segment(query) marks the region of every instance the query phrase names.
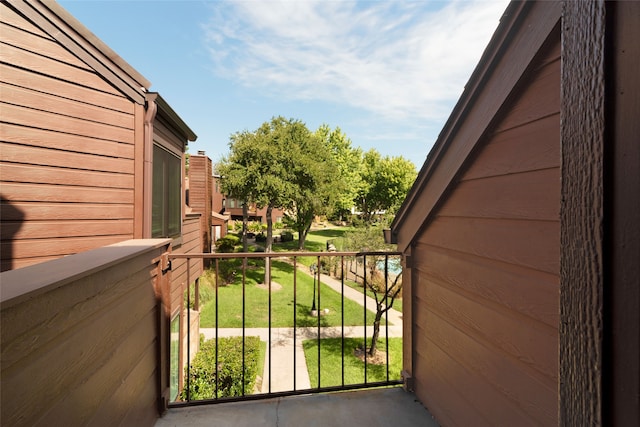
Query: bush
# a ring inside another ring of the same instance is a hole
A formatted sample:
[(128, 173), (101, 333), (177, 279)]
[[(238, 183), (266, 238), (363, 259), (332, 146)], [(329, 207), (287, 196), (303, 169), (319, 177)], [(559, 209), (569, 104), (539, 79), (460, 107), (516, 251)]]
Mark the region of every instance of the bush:
[[(214, 339), (203, 342), (191, 365), (190, 375), (185, 366), (185, 377), (189, 375), (189, 396), (191, 400), (197, 400), (227, 397), (234, 397), (253, 393), (258, 371), (260, 348), (260, 337), (245, 337), (245, 351), (244, 384), (242, 376), (242, 337), (218, 338), (217, 393), (216, 392), (216, 344)], [(181, 391), (179, 398), (183, 400), (187, 400), (187, 388)]]
[(286, 242), (295, 240), (294, 239), (294, 237), (293, 232), (292, 232), (288, 230), (285, 230), (281, 232), (281, 242)]
[(234, 252), (236, 246), (240, 244), (240, 238), (236, 235), (232, 234), (228, 234), (221, 238), (216, 241), (216, 247), (218, 252), (227, 253)]
[(256, 242), (266, 242), (266, 237), (262, 232), (258, 234), (255, 237)]

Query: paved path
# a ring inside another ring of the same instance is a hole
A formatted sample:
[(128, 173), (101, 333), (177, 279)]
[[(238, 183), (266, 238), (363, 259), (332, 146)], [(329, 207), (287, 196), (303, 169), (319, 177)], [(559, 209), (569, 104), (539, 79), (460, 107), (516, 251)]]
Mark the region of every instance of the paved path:
[[(303, 340), (318, 338), (318, 327), (301, 327), (297, 328), (271, 328), (271, 337), (268, 328), (245, 328), (245, 336), (259, 336), (261, 340), (268, 343), (263, 373), (261, 393), (307, 389), (311, 387), (302, 344)], [(390, 309), (388, 313), (389, 327), (388, 325), (389, 337), (402, 337), (402, 314), (394, 309)], [(344, 326), (344, 336), (349, 338), (364, 337), (366, 328), (366, 336), (371, 337), (373, 333), (373, 326)], [(345, 285), (344, 290), (344, 296), (363, 306), (365, 298), (362, 293)], [(320, 338), (340, 337), (343, 331), (341, 326), (336, 327), (320, 327)], [(323, 274), (320, 278), (320, 282), (327, 285), (339, 293), (343, 290), (341, 282)], [(219, 328), (218, 337), (242, 336), (242, 328)], [(201, 328), (200, 332), (208, 339), (215, 339), (215, 328)], [(375, 311), (375, 299), (367, 297), (367, 309)], [(381, 325), (381, 337), (385, 335), (385, 326)], [(271, 364), (271, 372), (269, 372), (269, 360)], [(295, 384), (294, 379), (294, 365), (295, 367)]]

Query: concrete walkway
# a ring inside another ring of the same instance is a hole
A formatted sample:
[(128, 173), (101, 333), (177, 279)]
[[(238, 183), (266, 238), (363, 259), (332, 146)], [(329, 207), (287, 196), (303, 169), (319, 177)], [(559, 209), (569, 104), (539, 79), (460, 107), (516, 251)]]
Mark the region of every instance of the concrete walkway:
[(354, 427), (438, 427), (437, 423), (425, 407), (417, 401), (416, 396), (397, 387), (346, 392), (284, 397), (261, 400), (188, 407), (171, 409), (161, 418), (156, 421), (156, 427), (331, 427), (343, 426)]
[[(311, 386), (302, 345), (303, 340), (318, 338), (318, 327), (302, 327), (298, 328), (271, 328), (271, 337), (268, 328), (245, 328), (245, 336), (258, 336), (263, 341), (268, 343), (265, 357), (264, 372), (261, 388), (261, 393), (309, 389)], [(390, 337), (402, 337), (402, 314), (393, 308), (387, 312), (389, 324), (388, 329)], [(365, 337), (371, 337), (373, 333), (373, 326), (344, 326), (344, 336), (350, 338)], [(361, 292), (344, 285), (344, 297), (364, 306), (365, 297)], [(320, 327), (320, 338), (341, 337), (343, 332), (343, 327)], [(342, 292), (342, 283), (322, 273), (320, 282), (330, 287), (338, 293)], [(219, 328), (218, 337), (242, 336), (242, 328)], [(201, 328), (200, 332), (208, 339), (215, 339), (215, 328)], [(367, 296), (366, 308), (375, 312), (375, 300)], [(380, 335), (384, 338), (387, 326), (381, 325)]]

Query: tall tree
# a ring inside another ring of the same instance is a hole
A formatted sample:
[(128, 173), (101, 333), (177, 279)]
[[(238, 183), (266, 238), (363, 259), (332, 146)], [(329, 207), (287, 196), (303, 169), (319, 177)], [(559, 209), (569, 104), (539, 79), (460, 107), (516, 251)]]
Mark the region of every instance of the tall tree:
[(302, 132), (296, 143), (295, 147), (291, 147), (290, 153), (291, 167), (291, 177), (296, 189), (288, 209), (287, 222), (298, 231), (298, 249), (304, 249), (306, 238), (315, 217), (329, 213), (335, 196), (340, 190), (339, 173), (335, 164), (335, 160), (324, 139), (319, 136), (317, 131), (311, 134), (308, 130)]
[(322, 124), (316, 132), (316, 135), (322, 139), (333, 160), (334, 174), (332, 193), (333, 195), (333, 201), (330, 212), (333, 216), (342, 220), (344, 214), (350, 211), (354, 205), (354, 201), (356, 197), (361, 190), (362, 184), (361, 178), (362, 160), (362, 148), (354, 148), (350, 139), (337, 126), (333, 131), (328, 125)]
[(244, 131), (235, 133), (230, 136), (229, 147), (230, 153), (221, 160), (216, 166), (217, 173), (220, 175), (220, 186), (223, 193), (228, 197), (236, 199), (242, 203), (243, 213), (242, 239), (244, 252), (248, 251), (247, 236), (248, 214), (248, 205), (252, 203), (256, 200), (255, 188), (259, 177), (252, 166), (253, 162), (252, 159), (256, 157), (255, 134), (246, 130)]
[(388, 215), (393, 214), (400, 206), (414, 182), (417, 174), (414, 164), (401, 156), (395, 157), (387, 156), (383, 157), (374, 148), (363, 154), (363, 167), (361, 175), (363, 185), (355, 201), (356, 205), (361, 212), (365, 221), (370, 223), (377, 213), (384, 212)]

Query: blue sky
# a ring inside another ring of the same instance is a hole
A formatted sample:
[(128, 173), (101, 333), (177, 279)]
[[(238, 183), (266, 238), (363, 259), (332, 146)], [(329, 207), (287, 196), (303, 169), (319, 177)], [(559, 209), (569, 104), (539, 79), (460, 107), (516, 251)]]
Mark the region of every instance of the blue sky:
[(428, 1), (257, 0), (247, 1), (184, 0), (180, 1), (140, 0), (59, 0), (60, 4), (152, 83), (151, 90), (159, 92), (199, 137), (188, 149), (192, 154), (202, 149), (215, 162), (228, 152), (229, 135), (238, 131), (255, 129), (276, 115), (302, 120), (312, 131), (325, 122), (332, 128), (340, 127), (356, 147), (366, 150), (374, 148), (384, 155), (405, 157), (420, 168), (499, 22), (508, 2), (504, 0)]

